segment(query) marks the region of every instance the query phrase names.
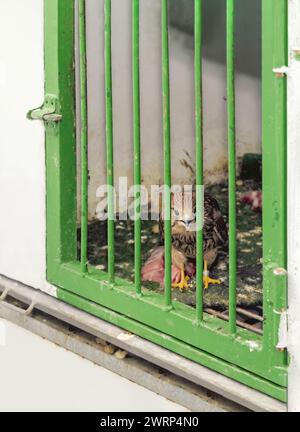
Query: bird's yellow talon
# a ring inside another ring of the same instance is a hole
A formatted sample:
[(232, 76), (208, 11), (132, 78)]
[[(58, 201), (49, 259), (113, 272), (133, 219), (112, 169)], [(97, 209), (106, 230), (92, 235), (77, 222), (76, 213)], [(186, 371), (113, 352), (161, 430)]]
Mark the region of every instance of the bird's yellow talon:
[(221, 281), (219, 280), (213, 279), (206, 275), (206, 276), (203, 277), (203, 281), (205, 289), (208, 289), (210, 283), (211, 284), (221, 284)]
[(182, 291), (188, 289), (188, 282), (190, 279), (187, 275), (186, 277), (183, 269), (181, 272), (181, 281), (172, 285), (173, 288), (178, 288)]
[(209, 274), (207, 262), (208, 261), (204, 260), (204, 266), (203, 281), (205, 289), (208, 289), (210, 283), (211, 284), (221, 284), (221, 281), (219, 280), (213, 279), (209, 277)]

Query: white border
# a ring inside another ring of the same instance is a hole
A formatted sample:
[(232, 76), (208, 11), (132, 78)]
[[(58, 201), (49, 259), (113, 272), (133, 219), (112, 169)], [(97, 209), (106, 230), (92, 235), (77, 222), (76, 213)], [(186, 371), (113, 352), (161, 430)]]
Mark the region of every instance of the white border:
[(288, 407), (289, 411), (294, 412), (300, 410), (300, 60), (298, 60), (295, 52), (300, 46), (300, 0), (288, 0), (289, 8), (289, 62), (288, 85), (288, 269), (289, 287), (288, 291), (289, 299), (289, 334), (288, 347), (291, 359), (289, 370)]

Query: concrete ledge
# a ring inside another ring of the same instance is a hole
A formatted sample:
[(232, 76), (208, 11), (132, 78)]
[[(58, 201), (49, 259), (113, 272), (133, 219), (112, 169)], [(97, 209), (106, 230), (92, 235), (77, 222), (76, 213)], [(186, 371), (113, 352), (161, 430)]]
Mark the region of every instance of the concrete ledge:
[[(0, 301), (0, 316), (34, 332), (101, 365), (158, 393), (194, 411), (238, 411), (243, 410), (241, 406), (254, 411), (279, 412), (286, 411), (285, 405), (259, 392), (241, 384), (143, 339), (137, 336), (124, 334), (124, 330), (64, 303), (39, 291), (33, 289), (19, 283), (0, 276), (0, 293), (6, 290), (9, 296), (22, 302), (26, 307), (31, 306), (26, 312), (11, 302), (5, 301)], [(88, 336), (92, 336), (108, 342), (114, 345), (136, 357), (121, 361), (101, 352), (94, 339), (93, 343), (87, 342)], [(67, 323), (84, 332), (84, 338), (78, 339), (78, 334), (66, 334), (62, 327), (63, 323)], [(164, 372), (170, 374), (166, 383), (161, 374), (154, 373), (153, 367), (163, 368)], [(33, 310), (41, 311), (49, 316), (45, 321), (41, 321), (36, 313), (32, 316), (30, 315)], [(54, 317), (61, 322), (54, 324), (50, 317)], [(207, 390), (214, 393), (208, 395)]]

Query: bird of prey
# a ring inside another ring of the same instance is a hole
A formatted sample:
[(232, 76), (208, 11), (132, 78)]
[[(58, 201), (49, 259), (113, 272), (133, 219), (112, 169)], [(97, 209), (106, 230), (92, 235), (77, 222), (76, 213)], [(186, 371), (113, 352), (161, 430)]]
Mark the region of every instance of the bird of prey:
[[(196, 259), (196, 193), (193, 191), (182, 193), (172, 193), (171, 198), (171, 224), (172, 246), (172, 264), (180, 270), (181, 275), (179, 283), (173, 283), (173, 287), (183, 290), (188, 288), (188, 282), (189, 278), (185, 273), (186, 264), (190, 261)], [(209, 284), (220, 284), (219, 280), (209, 278), (209, 269), (217, 259), (220, 249), (226, 245), (228, 238), (228, 231), (217, 200), (205, 192), (204, 197), (203, 220), (203, 250), (204, 266), (203, 279), (204, 287), (208, 288)], [(164, 238), (164, 230), (163, 211), (160, 220), (160, 231), (162, 239)]]

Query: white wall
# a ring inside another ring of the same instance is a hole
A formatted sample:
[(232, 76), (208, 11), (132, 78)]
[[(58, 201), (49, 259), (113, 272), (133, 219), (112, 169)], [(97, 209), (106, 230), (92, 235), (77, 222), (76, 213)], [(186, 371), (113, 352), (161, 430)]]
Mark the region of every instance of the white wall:
[[(156, 184), (163, 184), (162, 104), (161, 85), (161, 0), (140, 0), (140, 23), (141, 111), (142, 178), (145, 185)], [(132, 128), (132, 83), (131, 52), (131, 0), (112, 0), (113, 29), (118, 29), (112, 34), (113, 74), (115, 172), (116, 177), (125, 176), (132, 180), (133, 159)], [(191, 180), (190, 171), (182, 167), (180, 162), (183, 158), (188, 161), (185, 150), (194, 158), (194, 54), (192, 37), (173, 28), (170, 32), (171, 109), (173, 181), (178, 184), (188, 184)], [(90, 217), (94, 217), (97, 203), (96, 191), (99, 186), (106, 183), (105, 176), (105, 118), (104, 69), (103, 0), (90, 0), (87, 2), (89, 105), (89, 167), (91, 176), (89, 192)], [(204, 106), (204, 140), (205, 152), (204, 157), (206, 181), (216, 181), (225, 177), (227, 166), (227, 125), (226, 94), (226, 65), (204, 60), (203, 70)], [(239, 156), (247, 152), (261, 152), (261, 142), (260, 79), (238, 72), (236, 77), (237, 113), (237, 148)], [(217, 26), (214, 31), (221, 37)], [(260, 55), (253, 50), (254, 55)]]
[[(0, 345), (1, 368), (9, 373), (2, 373), (0, 395), (0, 412), (64, 412), (141, 412), (187, 412), (188, 410), (136, 384), (82, 358), (5, 320), (0, 319), (0, 328), (3, 327), (5, 332), (5, 345)], [(45, 364), (48, 368), (45, 374)]]
[(27, 110), (41, 105), (44, 95), (43, 36), (43, 0), (0, 0), (0, 38), (1, 42), (0, 59), (0, 92), (1, 96), (0, 109), (0, 259), (0, 273), (36, 287), (40, 287), (45, 283), (45, 189), (44, 132), (43, 125), (39, 122), (31, 122), (26, 119)]

